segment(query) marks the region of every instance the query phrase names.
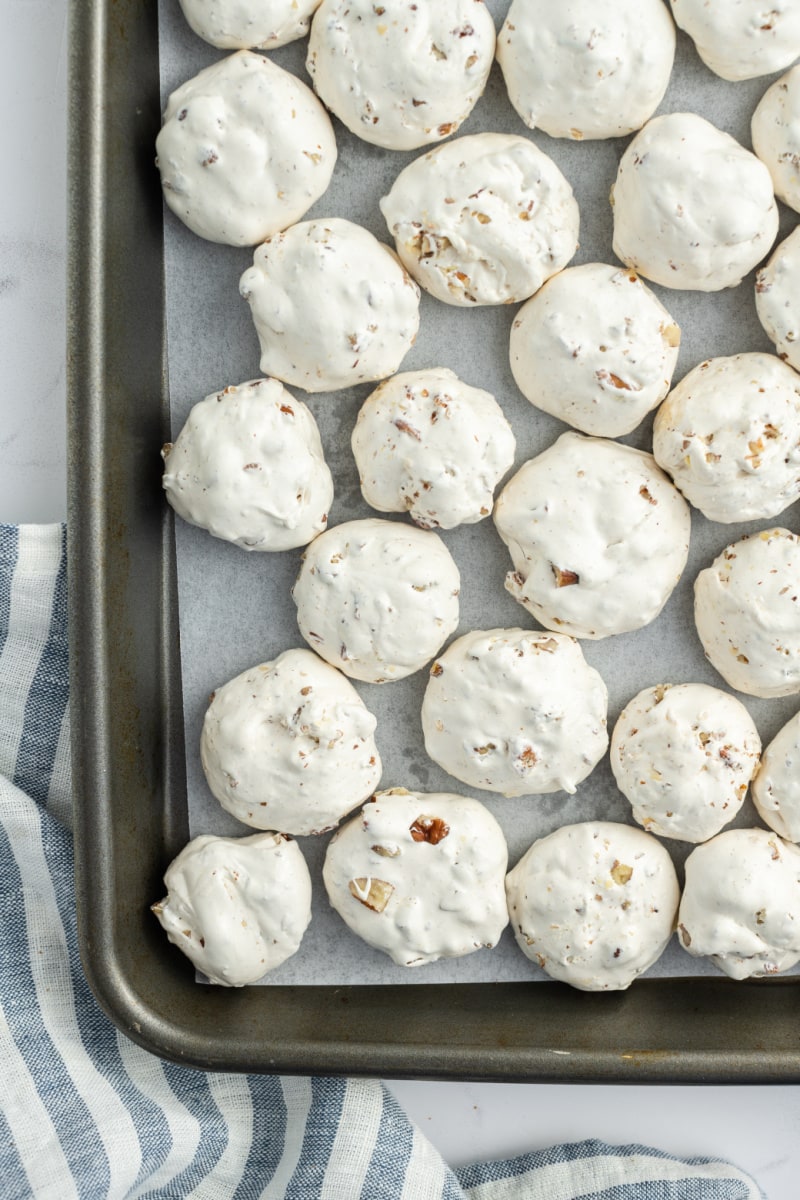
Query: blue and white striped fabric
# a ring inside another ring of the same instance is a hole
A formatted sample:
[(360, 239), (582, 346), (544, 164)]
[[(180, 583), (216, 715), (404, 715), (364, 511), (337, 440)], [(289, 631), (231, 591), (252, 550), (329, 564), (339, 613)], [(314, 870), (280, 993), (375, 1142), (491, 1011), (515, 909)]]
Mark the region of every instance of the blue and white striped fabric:
[(72, 884), (66, 606), (66, 562), (62, 526), (0, 526), (0, 899), (3, 935), (0, 950), (0, 1191), (3, 1200), (89, 1200), (146, 1198), (260, 1200), (531, 1200), (755, 1200), (762, 1195), (748, 1175), (714, 1159), (682, 1161), (640, 1146), (614, 1147), (594, 1141), (560, 1146), (512, 1160), (451, 1170), (378, 1081), (206, 1074), (156, 1060), (117, 1032), (98, 1008), (82, 976), (77, 949)]

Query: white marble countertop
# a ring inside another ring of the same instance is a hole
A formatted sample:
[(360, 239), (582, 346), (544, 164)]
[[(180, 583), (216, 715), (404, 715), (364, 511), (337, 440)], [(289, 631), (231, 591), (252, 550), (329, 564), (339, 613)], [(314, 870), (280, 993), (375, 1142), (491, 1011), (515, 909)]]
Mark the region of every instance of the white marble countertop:
[[(65, 265), (66, 69), (66, 0), (0, 0), (0, 110), (6, 114), (1, 136), (4, 185), (0, 190), (0, 354), (6, 386), (0, 392), (0, 520), (11, 523), (59, 521), (66, 516), (64, 276)], [(561, 1141), (598, 1137), (617, 1143), (638, 1141), (679, 1154), (718, 1155), (752, 1172), (771, 1200), (797, 1200), (800, 1188), (800, 1086), (697, 1087), (463, 1084), (398, 1081), (389, 1084), (406, 1110), (453, 1164), (523, 1152)]]

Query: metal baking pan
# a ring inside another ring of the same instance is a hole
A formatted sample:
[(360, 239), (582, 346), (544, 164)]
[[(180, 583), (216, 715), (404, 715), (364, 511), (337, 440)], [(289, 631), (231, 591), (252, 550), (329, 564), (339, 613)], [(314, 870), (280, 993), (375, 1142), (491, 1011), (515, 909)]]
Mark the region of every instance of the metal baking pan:
[(190, 963), (170, 948), (148, 911), (166, 865), (188, 838), (174, 563), (170, 517), (160, 495), (157, 447), (168, 435), (165, 355), (161, 196), (152, 166), (152, 146), (160, 122), (156, 6), (147, 0), (73, 0), (71, 16), (69, 351), (70, 599), (77, 906), (83, 964), (91, 986), (106, 1013), (129, 1037), (160, 1057), (206, 1069), (521, 1081), (800, 1082), (800, 978), (736, 983), (724, 978), (642, 980), (626, 994), (583, 994), (557, 984), (246, 988), (235, 990), (198, 986)]

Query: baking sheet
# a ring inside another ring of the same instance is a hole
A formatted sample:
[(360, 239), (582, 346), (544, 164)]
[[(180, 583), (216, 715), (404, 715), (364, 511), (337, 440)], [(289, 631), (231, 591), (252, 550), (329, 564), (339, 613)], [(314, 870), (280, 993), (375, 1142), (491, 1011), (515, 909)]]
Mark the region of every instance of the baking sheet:
[[(222, 811), (208, 790), (198, 760), (200, 728), (210, 692), (245, 668), (302, 644), (289, 594), (302, 551), (250, 555), (176, 519), (189, 813), (192, 836), (205, 832), (243, 836), (251, 832)], [(247, 305), (238, 296), (238, 278), (252, 260), (252, 252), (203, 242), (165, 211), (168, 361), (173, 435), (177, 433), (192, 405), (206, 394), (259, 375), (259, 346)], [(419, 712), (427, 671), (384, 686), (354, 684), (378, 719), (377, 740), (385, 768), (380, 787), (400, 786), (427, 791), (457, 791), (476, 796), (495, 814), (506, 832), (512, 865), (534, 839), (563, 824), (590, 819), (630, 821), (629, 805), (617, 789), (606, 757), (572, 797), (562, 793), (509, 800), (462, 786), (429, 760), (423, 748)], [(641, 632), (582, 644), (587, 661), (599, 670), (609, 689), (609, 731), (624, 703), (640, 689), (657, 683), (698, 681), (726, 687), (704, 659), (692, 620), (692, 583), (698, 571), (740, 534), (777, 524), (798, 529), (794, 507), (773, 521), (727, 526), (711, 523), (693, 511), (690, 556), (683, 578), (658, 620)], [(496, 949), (407, 971), (353, 937), (329, 906), (319, 876), (327, 838), (298, 839), (314, 877), (313, 919), (299, 953), (264, 980), (276, 984), (422, 983), (547, 979), (517, 949), (508, 929)], [(448, 365), (468, 382), (496, 394), (518, 438), (516, 466), (551, 444), (566, 426), (529, 405), (516, 388), (508, 366), (507, 336), (518, 306), (466, 310), (447, 307), (423, 293), (419, 337), (401, 370)], [(508, 102), (499, 68), (494, 67), (486, 93), (458, 135), (490, 130), (527, 135), (556, 161), (573, 186), (581, 211), (580, 248), (572, 263), (612, 261), (609, 192), (626, 139), (574, 144), (526, 130)], [(676, 380), (708, 356), (771, 348), (755, 315), (751, 277), (737, 289), (708, 295), (653, 288), (683, 330)], [(442, 534), (462, 574), (460, 634), (476, 628), (533, 625), (530, 616), (505, 593), (502, 582), (511, 562), (490, 520)], [(332, 185), (307, 216), (346, 216), (391, 242), (377, 204), (402, 168), (424, 151), (398, 153), (367, 146), (334, 121), (339, 157)], [(701, 67), (689, 40), (681, 33), (671, 85), (659, 111), (696, 111), (749, 146), (749, 115), (771, 79), (729, 85)], [(337, 489), (329, 524), (374, 514), (361, 498), (349, 437), (360, 405), (374, 385), (364, 385), (331, 395), (302, 396), (316, 417)], [(190, 33), (175, 0), (159, 0), (162, 99), (180, 83), (223, 55)], [(798, 706), (797, 697), (766, 701), (739, 696), (752, 714), (765, 745)], [(674, 940), (650, 975), (719, 974), (714, 968), (685, 954)], [(275, 61), (307, 82), (304, 41), (271, 53)], [(650, 450), (651, 418), (624, 442)], [(748, 800), (734, 825), (760, 824)], [(508, 7), (504, 0), (487, 0), (498, 28)], [(691, 847), (667, 842), (679, 866)], [(781, 237), (794, 222), (784, 209)]]

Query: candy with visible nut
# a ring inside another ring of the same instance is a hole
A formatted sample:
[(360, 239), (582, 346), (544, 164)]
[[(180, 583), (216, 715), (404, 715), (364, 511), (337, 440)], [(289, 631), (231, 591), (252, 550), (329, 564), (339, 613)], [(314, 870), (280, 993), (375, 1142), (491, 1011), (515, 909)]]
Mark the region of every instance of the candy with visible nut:
[(505, 486), (496, 502), (494, 518), (499, 534), (509, 549), (514, 567), (506, 579), (506, 589), (547, 629), (594, 639), (639, 629), (657, 617), (680, 577), (688, 555), (690, 520), (688, 505), (650, 455), (619, 443), (569, 432), (562, 435), (552, 446), (523, 465)]
[(800, 270), (800, 226), (778, 245), (765, 266), (757, 272), (755, 288), (755, 301), (758, 317), (767, 335), (775, 345), (778, 356), (796, 370), (800, 370)]
[(516, 444), (513, 431), (492, 394), (466, 384), (447, 368), (400, 373), (383, 382), (366, 400), (360, 410), (351, 439), (364, 497), (373, 508), (383, 512), (405, 512), (423, 529), (449, 529), (463, 523), (474, 523), (490, 515), (498, 482), (513, 463)]
[(327, 850), (322, 876), (332, 905), (355, 934), (402, 966), (418, 966), (445, 957), (459, 957), (484, 947), (494, 947), (508, 921), (503, 884), (508, 852), (501, 829), (488, 810), (476, 800), (452, 794), (425, 794), (396, 788), (376, 794), (359, 815), (338, 830)]
[(585, 433), (610, 438), (630, 433), (668, 392), (679, 352), (681, 330), (659, 300), (632, 270), (599, 263), (588, 263), (559, 272), (517, 312), (510, 334), (510, 359), (512, 372), (520, 390), (531, 403)]
[(434, 3), (409, 3), (405, 0), (384, 0), (380, 5), (368, 0), (323, 0), (312, 22), (306, 66), (319, 96), (350, 131), (367, 142), (393, 150), (409, 150), (439, 141), (455, 132), (471, 111), (485, 87), (494, 56), (496, 28), (483, 0), (438, 0)]
[(762, 757), (760, 769), (754, 780), (751, 791), (752, 799), (762, 820), (782, 837), (793, 842), (800, 842), (800, 712), (783, 726), (766, 748)]
[(780, 973), (800, 961), (800, 848), (766, 829), (735, 829), (725, 831), (692, 852), (685, 863), (686, 880), (678, 917), (678, 939), (692, 956), (708, 956), (714, 964), (731, 977), (739, 980)]
[(785, 696), (800, 692), (800, 537), (786, 529), (774, 528), (747, 536), (728, 546), (710, 566), (699, 573), (695, 582), (695, 622), (706, 656), (730, 686), (751, 695), (763, 697)]
[(525, 124), (553, 136), (582, 140), (625, 136), (642, 126), (658, 107), (670, 79), (676, 43), (674, 26), (661, 0), (571, 0), (567, 3), (554, 3), (550, 0), (513, 0), (497, 40), (497, 55), (512, 104)]
[(800, 496), (800, 376), (776, 356), (762, 353), (748, 353), (708, 360), (691, 370), (670, 393), (656, 414), (653, 433), (653, 454), (660, 467), (668, 473), (684, 496), (710, 520), (726, 523), (775, 517)]
[(179, 0), (187, 21), (195, 33), (213, 46), (224, 49), (250, 48), (261, 49), (274, 49), (302, 37), (308, 33), (311, 17), (321, 0)]
[(670, 0), (675, 22), (691, 37), (702, 60), (714, 73), (729, 81), (741, 81), (773, 73), (789, 66), (800, 53), (800, 10), (794, 0), (770, 0), (768, 5), (761, 0)]
[(185, 520), (247, 550), (279, 551), (305, 545), (325, 528), (333, 495), (333, 481), (325, 460), (317, 425), (309, 409), (274, 379), (258, 379), (211, 394), (194, 406), (175, 441), (162, 449), (165, 466), (162, 484), (171, 507)]
[(627, 703), (611, 733), (610, 762), (618, 786), (630, 802), (635, 820), (651, 833), (692, 843), (702, 842), (718, 833), (741, 809), (750, 782), (759, 767), (760, 738), (752, 718), (740, 701), (722, 690), (698, 683), (672, 685), (664, 684), (642, 690)]
[(368, 519), (347, 522), (328, 530), (307, 549), (292, 595), (297, 607), (298, 626), (304, 638), (320, 656), (352, 678), (379, 684), (414, 673), (431, 660), (458, 624), (460, 576), (454, 561), (439, 535), (402, 523)]
[(427, 753), (444, 769), (467, 785), (512, 796), (539, 794), (562, 790), (572, 794), (604, 754), (608, 741), (606, 729), (607, 691), (600, 674), (586, 663), (579, 644), (572, 637), (519, 629), (497, 629), (471, 632), (453, 642), (432, 667), (422, 706), (422, 723)]
[(506, 885), (511, 924), (519, 949), (549, 975), (583, 991), (624, 990), (660, 957), (672, 936), (680, 893), (675, 869), (666, 848), (653, 836), (630, 826), (606, 822), (589, 822), (564, 826), (533, 844), (508, 875)]
[(343, 816), (365, 800), (380, 780), (381, 763), (374, 737), (376, 720), (348, 680), (307, 649), (292, 649), (273, 660), (247, 670), (215, 691), (204, 719), (201, 740), (201, 761), (211, 791), (223, 807), (244, 824), (299, 835), (319, 834), (333, 827)]
[(403, 169), (380, 206), (402, 262), (420, 285), (442, 302), (463, 307), (517, 302), (529, 296), (572, 259), (578, 244), (579, 212), (571, 187), (555, 163), (525, 137), (495, 133), (483, 133), (461, 138), (428, 152)]
[(213, 242), (239, 246), (254, 245), (299, 220), (328, 187), (338, 155), (332, 125), (322, 105), (305, 84), (264, 56), (244, 49), (209, 66), (170, 95), (156, 144), (158, 165), (166, 204), (193, 232)]

